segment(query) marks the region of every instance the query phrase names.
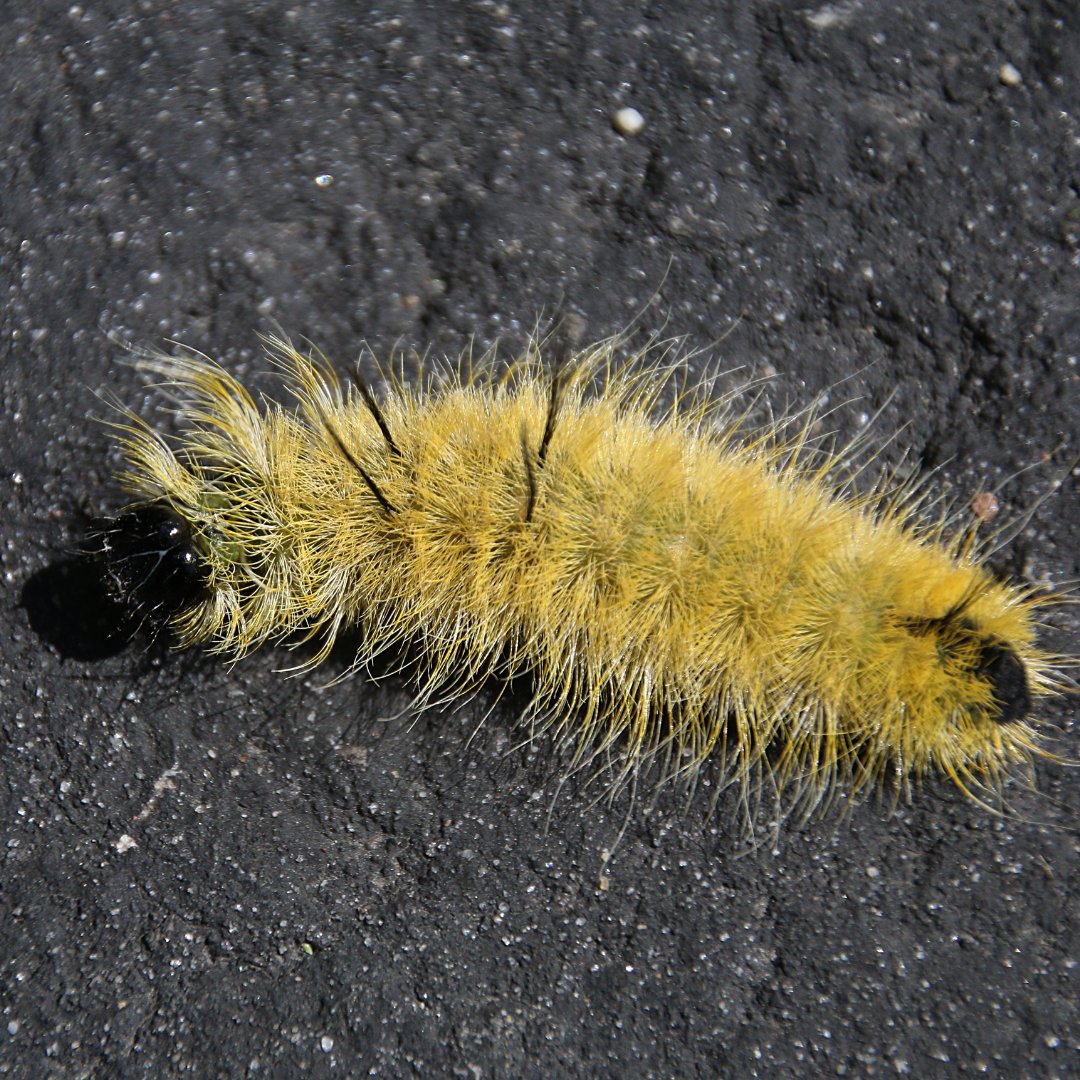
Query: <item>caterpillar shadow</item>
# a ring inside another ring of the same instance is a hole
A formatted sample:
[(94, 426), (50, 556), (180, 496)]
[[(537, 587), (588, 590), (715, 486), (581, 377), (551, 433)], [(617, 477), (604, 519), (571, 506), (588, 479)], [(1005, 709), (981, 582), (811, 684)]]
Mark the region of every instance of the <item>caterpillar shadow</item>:
[(58, 561), (34, 573), (24, 585), (19, 603), (26, 612), (32, 631), (65, 659), (93, 662), (108, 659), (124, 651), (141, 631), (141, 620), (132, 617), (131, 608), (109, 594), (98, 563), (91, 556), (79, 556)]

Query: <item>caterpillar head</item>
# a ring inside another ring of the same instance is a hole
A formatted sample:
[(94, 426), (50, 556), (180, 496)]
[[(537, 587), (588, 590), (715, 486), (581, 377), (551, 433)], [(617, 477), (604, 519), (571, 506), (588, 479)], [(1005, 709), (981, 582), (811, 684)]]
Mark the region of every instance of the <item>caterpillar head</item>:
[(98, 536), (98, 552), (107, 586), (112, 595), (127, 607), (165, 617), (202, 603), (206, 598), (209, 585), (205, 560), (196, 545), (190, 524), (166, 502), (153, 502), (127, 511), (111, 521)]

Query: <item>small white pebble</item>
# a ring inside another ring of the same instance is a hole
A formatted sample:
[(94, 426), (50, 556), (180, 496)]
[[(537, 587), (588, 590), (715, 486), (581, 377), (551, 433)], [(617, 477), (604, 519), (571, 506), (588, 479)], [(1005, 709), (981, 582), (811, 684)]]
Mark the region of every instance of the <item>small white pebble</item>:
[(123, 854), (132, 849), (138, 846), (134, 838), (127, 834), (122, 834), (115, 842), (114, 846), (118, 853)]
[(1023, 81), (1022, 73), (1011, 63), (1005, 62), (999, 69), (998, 76), (1001, 83), (1006, 86), (1012, 87), (1016, 87), (1021, 85)]
[(333, 182), (333, 176), (330, 174), (320, 174), (314, 178), (314, 181), (317, 186), (324, 189), (329, 187)]
[(616, 111), (612, 118), (613, 127), (620, 134), (630, 137), (638, 135), (644, 129), (645, 119), (639, 111), (631, 107), (625, 107)]
[(320, 1046), (323, 1052), (328, 1053), (332, 1051), (334, 1044), (334, 1039), (328, 1035), (322, 1035), (320, 1042)]

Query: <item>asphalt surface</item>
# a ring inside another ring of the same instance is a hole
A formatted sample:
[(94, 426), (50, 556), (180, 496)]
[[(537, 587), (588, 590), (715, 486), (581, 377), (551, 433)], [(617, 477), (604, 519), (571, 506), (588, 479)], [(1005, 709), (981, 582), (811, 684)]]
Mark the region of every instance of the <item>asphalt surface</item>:
[[(998, 818), (933, 782), (896, 807), (873, 801), (770, 832), (748, 853), (735, 818), (707, 797), (602, 801), (578, 779), (562, 785), (548, 746), (519, 747), (513, 691), (475, 731), (492, 699), (415, 716), (404, 679), (283, 679), (288, 653), (268, 651), (234, 666), (117, 635), (85, 566), (72, 556), (88, 520), (120, 505), (101, 392), (142, 408), (150, 396), (115, 341), (184, 340), (244, 375), (261, 370), (255, 333), (277, 323), (349, 367), (365, 341), (383, 356), (396, 346), (452, 355), (500, 340), (512, 351), (543, 312), (571, 312), (597, 337), (636, 323), (704, 346), (692, 368), (772, 378), (768, 395), (776, 410), (827, 401), (840, 439), (858, 433), (872, 413), (881, 461), (928, 473), (959, 507), (992, 488), (1019, 534), (993, 558), (999, 572), (1050, 586), (1080, 580), (1080, 503), (1077, 498), (1080, 208), (1080, 17), (1073, 3), (745, 4), (361, 4), (99, 3), (14, 7), (0, 30), (0, 188), (2, 551), (0, 986), (0, 1075), (27, 1077), (230, 1076), (532, 1077), (1065, 1076), (1078, 1074), (1077, 771), (1047, 763), (1008, 791), (1014, 815)], [(1060, 754), (1078, 758), (1077, 698), (1040, 707)], [(1080, 655), (1076, 606), (1055, 611), (1043, 635), (1049, 647)], [(629, 105), (645, 119), (637, 136), (616, 132), (611, 117)]]

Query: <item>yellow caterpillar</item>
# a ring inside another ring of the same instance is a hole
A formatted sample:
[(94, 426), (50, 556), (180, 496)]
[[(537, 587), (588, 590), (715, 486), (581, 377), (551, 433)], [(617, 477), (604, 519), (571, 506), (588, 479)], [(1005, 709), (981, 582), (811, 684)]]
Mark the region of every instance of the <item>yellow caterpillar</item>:
[(472, 690), (492, 674), (533, 680), (527, 720), (572, 746), (576, 764), (600, 755), (618, 762), (615, 781), (657, 761), (664, 776), (689, 776), (711, 758), (749, 793), (765, 778), (793, 805), (811, 809), (840, 790), (853, 794), (878, 783), (904, 792), (910, 781), (936, 769), (978, 801), (997, 801), (1008, 769), (1046, 752), (1030, 717), (1037, 700), (1064, 688), (1059, 662), (1036, 645), (1036, 623), (1049, 601), (1025, 586), (998, 582), (980, 562), (971, 536), (948, 544), (942, 524), (921, 524), (911, 494), (857, 496), (827, 456), (809, 453), (805, 426), (791, 439), (777, 426), (750, 432), (734, 413), (696, 393), (658, 416), (657, 394), (636, 364), (616, 364), (617, 339), (599, 342), (562, 364), (544, 365), (539, 340), (504, 374), (455, 372), (421, 386), (394, 379), (380, 400), (360, 381), (345, 389), (326, 363), (275, 337), (268, 346), (300, 406), (259, 405), (239, 382), (204, 356), (154, 356), (143, 365), (166, 378), (179, 402), (181, 433), (171, 442), (131, 415), (120, 429), (133, 505), (109, 526), (102, 539), (106, 574), (118, 594), (166, 613), (181, 646), (203, 643), (233, 659), (269, 641), (315, 641), (310, 664), (323, 661), (343, 628), (360, 629), (359, 666), (389, 647), (418, 644), (422, 658), (420, 699)]

